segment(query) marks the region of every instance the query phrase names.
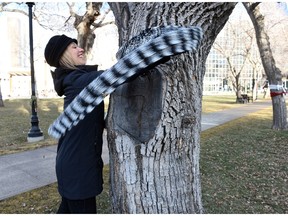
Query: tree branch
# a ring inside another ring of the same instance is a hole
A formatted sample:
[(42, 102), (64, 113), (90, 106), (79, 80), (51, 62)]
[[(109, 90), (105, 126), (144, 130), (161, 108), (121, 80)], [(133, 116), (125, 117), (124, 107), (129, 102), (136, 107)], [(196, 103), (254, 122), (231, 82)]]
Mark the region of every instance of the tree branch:
[[(6, 6), (12, 3), (13, 2), (2, 2), (4, 3), (0, 3), (0, 12), (16, 12), (26, 15), (24, 16), (28, 16), (28, 13), (23, 10), (17, 9), (4, 8), (6, 7)], [(16, 4), (20, 4), (22, 3), (18, 3)]]
[(111, 10), (109, 7), (108, 11), (107, 9), (104, 14), (99, 18), (99, 22), (97, 23), (95, 23), (95, 22), (91, 24), (94, 28), (93, 27), (93, 31), (98, 28), (101, 27), (112, 24), (115, 24), (115, 22), (113, 21), (103, 23), (104, 20), (106, 19), (107, 15)]
[(115, 21), (109, 21), (111, 22), (99, 23), (94, 23), (92, 24), (93, 28), (92, 30), (94, 31), (95, 29), (105, 26), (112, 24), (115, 24)]
[(249, 3), (251, 2), (243, 2), (243, 4), (246, 8), (247, 7), (252, 11), (262, 2)]

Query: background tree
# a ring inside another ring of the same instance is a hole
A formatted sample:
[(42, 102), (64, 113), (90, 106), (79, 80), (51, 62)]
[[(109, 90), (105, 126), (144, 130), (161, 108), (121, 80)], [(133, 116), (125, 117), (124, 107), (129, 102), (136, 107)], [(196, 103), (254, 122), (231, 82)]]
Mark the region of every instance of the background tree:
[[(95, 30), (109, 24), (114, 23), (110, 21), (106, 21), (106, 16), (110, 11), (109, 7), (107, 8), (103, 2), (87, 2), (77, 3), (63, 2), (59, 3), (51, 2), (38, 2), (35, 6), (33, 13), (33, 19), (38, 22), (38, 24), (44, 28), (57, 32), (61, 30), (61, 32), (66, 31), (70, 31), (75, 28), (77, 32), (77, 38), (79, 46), (85, 49), (86, 54), (89, 56), (94, 43), (95, 37)], [(4, 2), (0, 4), (0, 12), (17, 12), (28, 16), (27, 7), (24, 3), (10, 2)]]
[(265, 18), (264, 21), (265, 26), (265, 30), (268, 35), (271, 48), (275, 62), (277, 66), (280, 70), (282, 74), (286, 74), (287, 76), (288, 70), (288, 66), (287, 57), (286, 53), (288, 53), (288, 45), (287, 41), (288, 35), (287, 27), (288, 19), (288, 13), (287, 2), (281, 2), (283, 3), (275, 2), (263, 2), (259, 5), (261, 13)]
[(247, 56), (248, 58), (249, 63), (252, 65), (252, 85), (252, 95), (253, 101), (257, 100), (258, 98), (258, 92), (259, 88), (262, 88), (264, 83), (266, 79), (266, 76), (260, 72), (263, 71), (262, 62), (261, 64), (261, 59), (255, 58), (254, 58), (251, 54)]
[(103, 3), (101, 2), (86, 2), (86, 11), (84, 15), (78, 15), (73, 9), (73, 7), (75, 3), (67, 3), (68, 7), (69, 5), (70, 17), (75, 17), (74, 26), (77, 31), (78, 35), (78, 42), (80, 47), (84, 48), (86, 54), (90, 55), (94, 42), (96, 36), (94, 32), (95, 32), (96, 28), (99, 28), (105, 25), (113, 23), (114, 22), (107, 22), (109, 23), (104, 22), (106, 15), (109, 13), (110, 9), (108, 9), (103, 13), (100, 12)]
[(282, 81), (282, 77), (280, 69), (276, 67), (276, 65), (271, 48), (268, 35), (265, 30), (264, 16), (261, 13), (259, 7), (259, 3), (243, 3), (251, 19), (254, 26), (256, 35), (257, 43), (259, 50), (263, 66), (269, 82), (270, 87), (270, 91), (272, 99), (273, 113), (273, 122), (272, 129), (287, 129), (287, 109), (284, 95), (283, 94)]
[[(241, 94), (246, 93), (242, 83), (240, 83), (240, 79), (241, 75), (245, 69), (245, 65), (247, 64), (247, 61), (251, 56), (253, 40), (253, 37), (249, 37), (249, 33), (250, 29), (249, 24), (241, 22), (236, 23), (232, 23), (228, 21), (224, 28), (228, 28), (227, 32), (230, 32), (229, 39), (224, 41), (220, 40), (221, 41), (216, 40), (213, 45), (213, 48), (217, 51), (223, 56), (226, 61), (228, 65), (229, 75), (228, 77), (230, 82), (231, 82), (236, 95), (236, 102), (243, 103), (242, 99)], [(241, 62), (238, 60), (241, 55), (242, 57)]]
[[(56, 3), (54, 2), (37, 2), (33, 8), (33, 18), (39, 25), (45, 29), (51, 30), (57, 34), (62, 34), (65, 32), (70, 32), (76, 29), (79, 46), (83, 47), (85, 50), (89, 61), (92, 57), (91, 52), (92, 47), (94, 43), (95, 35), (95, 30), (102, 27), (112, 23), (111, 20), (107, 20), (106, 18), (110, 10), (106, 3), (106, 8), (104, 3), (88, 2), (69, 3), (61, 2)], [(28, 8), (25, 3), (15, 2), (2, 2), (0, 5), (0, 12), (7, 13), (19, 13), (24, 15), (28, 17)], [(19, 49), (14, 51), (19, 53), (26, 50), (17, 48)], [(19, 35), (15, 33), (15, 38), (19, 40)], [(43, 53), (42, 46), (40, 53)], [(27, 55), (28, 60), (30, 55)]]
[(111, 190), (113, 213), (203, 213), (203, 208), (201, 200), (201, 187), (199, 166), (202, 96), (203, 78), (205, 70), (205, 60), (216, 37), (225, 24), (237, 3), (159, 3), (123, 3), (109, 3), (115, 17), (119, 33), (119, 42), (120, 46), (126, 41), (130, 39), (141, 31), (150, 27), (170, 24), (183, 25), (200, 25), (204, 31), (204, 40), (198, 53), (188, 53), (173, 57), (168, 62), (157, 67), (131, 82), (121, 86), (111, 95), (108, 116), (108, 125), (107, 129), (110, 157)]
[(2, 96), (1, 87), (1, 77), (0, 80), (0, 107), (4, 107), (4, 104)]

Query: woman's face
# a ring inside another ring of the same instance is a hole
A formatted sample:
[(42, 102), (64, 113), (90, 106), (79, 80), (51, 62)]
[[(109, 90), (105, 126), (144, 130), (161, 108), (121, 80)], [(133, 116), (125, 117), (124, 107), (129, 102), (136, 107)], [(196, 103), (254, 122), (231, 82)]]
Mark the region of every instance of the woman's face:
[(85, 49), (80, 48), (77, 44), (73, 42), (74, 43), (72, 43), (67, 47), (67, 51), (69, 52), (71, 57), (74, 64), (75, 65), (85, 65), (86, 63), (86, 56), (84, 50)]

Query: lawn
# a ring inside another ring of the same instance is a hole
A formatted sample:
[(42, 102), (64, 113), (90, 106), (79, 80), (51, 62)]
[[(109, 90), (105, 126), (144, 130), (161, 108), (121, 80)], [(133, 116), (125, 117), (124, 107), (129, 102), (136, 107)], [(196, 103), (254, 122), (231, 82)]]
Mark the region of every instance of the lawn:
[(236, 99), (236, 96), (234, 95), (206, 95), (203, 96), (202, 105), (202, 112), (205, 113), (214, 112), (237, 107), (244, 105), (242, 104), (237, 104), (235, 103)]
[(272, 119), (272, 109), (270, 108), (249, 115), (245, 117), (205, 131), (201, 135), (201, 159), (200, 164), (201, 168), (203, 201), (206, 213), (223, 214), (288, 214), (288, 162), (287, 158), (288, 144), (287, 146), (288, 135), (287, 131), (276, 131), (271, 129)]
[[(273, 214), (277, 213), (282, 214), (288, 214), (288, 170), (287, 153), (288, 147), (287, 143), (288, 137), (287, 131), (279, 131), (271, 130), (272, 116), (272, 108), (268, 108), (203, 132), (201, 136), (201, 154), (200, 163), (202, 187), (202, 199), (206, 214)], [(5, 108), (0, 108), (1, 117), (1, 138), (0, 148), (2, 153), (26, 150), (25, 146), (36, 147), (53, 144), (45, 134), (49, 125), (61, 111), (61, 100), (39, 100), (39, 112), (40, 126), (47, 140), (39, 144), (27, 144), (26, 139), (27, 127), (29, 130), (29, 110), (29, 101), (5, 101)], [(55, 213), (60, 201), (56, 183), (27, 192), (0, 202), (0, 213), (20, 213), (24, 214), (39, 213)], [(103, 192), (97, 199), (98, 213), (111, 213), (109, 201), (109, 192), (108, 185), (109, 167), (105, 165), (104, 174), (105, 187)], [(203, 108), (210, 106), (207, 112), (233, 107), (232, 98), (220, 96), (218, 101), (213, 97), (204, 97)], [(2, 132), (3, 125), (7, 128), (6, 134)], [(8, 134), (12, 131), (18, 131), (13, 136)], [(227, 100), (228, 107), (224, 105)], [(12, 111), (13, 115), (7, 116)], [(14, 121), (19, 123), (9, 124)]]
[[(27, 143), (27, 135), (31, 127), (31, 103), (29, 99), (13, 99), (4, 101), (4, 107), (0, 107), (0, 117), (1, 115), (0, 128), (1, 128), (0, 133), (1, 140), (0, 141), (0, 155), (13, 153), (21, 151), (29, 150), (45, 146), (54, 145), (56, 144), (55, 140), (48, 135), (47, 131), (49, 126), (59, 115), (63, 110), (63, 98), (58, 98), (56, 99), (38, 99), (37, 104), (37, 114), (39, 121), (39, 127), (43, 133), (44, 137), (44, 140), (36, 143)], [(203, 111), (204, 113), (217, 111), (238, 106), (240, 105), (235, 103), (235, 96), (203, 96)], [(107, 111), (107, 103), (105, 108)]]
[(0, 141), (0, 155), (13, 153), (21, 151), (33, 149), (38, 148), (44, 146), (55, 145), (56, 141), (48, 136), (47, 131), (49, 126), (57, 117), (61, 113), (63, 109), (63, 99), (60, 98), (56, 99), (42, 99), (38, 100), (37, 107), (37, 114), (39, 121), (39, 127), (42, 131), (44, 136), (44, 140), (39, 142), (33, 143), (27, 143), (27, 135), (31, 127), (31, 105), (29, 99), (14, 99), (4, 101), (4, 107), (0, 107), (0, 117), (1, 115), (0, 128), (1, 128), (0, 133), (1, 140)]

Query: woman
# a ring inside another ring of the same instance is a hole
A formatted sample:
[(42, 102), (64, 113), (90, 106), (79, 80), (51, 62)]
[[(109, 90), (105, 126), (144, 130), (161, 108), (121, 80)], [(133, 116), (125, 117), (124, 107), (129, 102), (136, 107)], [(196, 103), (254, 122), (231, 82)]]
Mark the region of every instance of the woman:
[[(100, 93), (110, 93), (121, 84), (132, 80), (152, 68), (169, 60), (169, 57), (189, 51), (196, 50), (203, 36), (202, 29), (198, 27), (186, 27), (168, 26), (166, 27), (157, 27), (146, 30), (134, 37), (121, 47), (119, 56), (120, 60), (112, 68), (105, 71), (97, 72), (97, 67), (91, 66), (85, 66), (86, 60), (83, 49), (77, 47), (77, 41), (64, 35), (52, 37), (45, 48), (45, 56), (47, 63), (57, 68), (52, 74), (56, 91), (60, 96), (65, 95), (64, 102), (64, 109), (72, 102), (75, 106), (69, 106), (70, 111), (58, 117), (50, 132), (56, 137), (60, 137), (58, 147), (56, 162), (56, 170), (59, 192), (63, 198), (58, 213), (92, 213), (96, 212), (96, 207), (95, 196), (102, 192), (102, 176), (103, 162), (101, 158), (102, 148), (102, 135), (104, 127), (104, 104), (98, 100), (103, 98), (98, 95), (98, 91), (94, 92), (97, 85)], [(97, 100), (101, 104), (89, 108), (89, 113), (86, 108), (91, 102), (91, 98)], [(77, 96), (85, 87), (86, 91), (80, 96)], [(85, 117), (82, 121), (77, 121), (80, 115)], [(71, 102), (76, 96), (77, 100)], [(73, 122), (73, 128), (70, 127)]]
[[(102, 177), (103, 163), (101, 156), (102, 152), (102, 137), (104, 126), (104, 103), (102, 102), (76, 126), (59, 139), (58, 144), (56, 160), (56, 172), (58, 183), (58, 190), (62, 198), (62, 201), (57, 213), (96, 213), (96, 196), (102, 192), (103, 188), (103, 181)], [(56, 69), (52, 74), (55, 90), (59, 96), (64, 96), (64, 109), (74, 99), (77, 94), (94, 79), (104, 71), (97, 71), (97, 66), (86, 66), (86, 58), (84, 50), (77, 45), (77, 40), (68, 37), (64, 35), (58, 35), (52, 37), (46, 46), (44, 55), (47, 62), (50, 66), (56, 67)]]

